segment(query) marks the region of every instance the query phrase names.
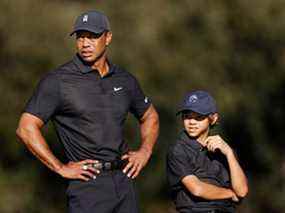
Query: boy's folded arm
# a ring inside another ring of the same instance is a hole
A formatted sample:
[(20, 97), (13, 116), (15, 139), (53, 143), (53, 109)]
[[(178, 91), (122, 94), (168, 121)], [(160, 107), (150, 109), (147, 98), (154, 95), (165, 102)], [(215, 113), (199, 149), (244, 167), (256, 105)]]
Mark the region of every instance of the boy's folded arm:
[(187, 175), (189, 176), (185, 176), (182, 180), (183, 185), (189, 190), (189, 192), (195, 196), (200, 197), (204, 199), (211, 200), (230, 199), (231, 199), (236, 202), (238, 202), (239, 201), (235, 193), (231, 189), (217, 186), (213, 184), (207, 183), (203, 181), (200, 180), (197, 176), (193, 175)]
[(232, 187), (234, 191), (237, 195), (238, 197), (243, 198), (248, 194), (248, 186), (247, 179), (242, 168), (241, 167), (233, 151), (231, 151), (226, 155), (228, 162), (230, 171), (231, 181)]

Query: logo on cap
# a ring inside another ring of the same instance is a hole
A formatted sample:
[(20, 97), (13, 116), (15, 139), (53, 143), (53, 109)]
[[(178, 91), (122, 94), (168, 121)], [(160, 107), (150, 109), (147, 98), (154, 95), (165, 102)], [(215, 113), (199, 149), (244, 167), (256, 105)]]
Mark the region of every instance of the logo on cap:
[(88, 15), (84, 15), (83, 18), (83, 22), (87, 22), (88, 20)]
[(191, 103), (195, 103), (198, 99), (197, 95), (191, 95), (188, 100), (190, 104)]

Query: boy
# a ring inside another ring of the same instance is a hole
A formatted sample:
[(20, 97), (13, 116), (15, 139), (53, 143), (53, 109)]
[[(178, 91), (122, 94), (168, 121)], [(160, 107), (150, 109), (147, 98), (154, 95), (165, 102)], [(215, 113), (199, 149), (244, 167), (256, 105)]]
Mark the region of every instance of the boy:
[(211, 126), (215, 125), (218, 119), (217, 107), (215, 101), (211, 95), (204, 91), (194, 91), (187, 94), (184, 99), (176, 115), (181, 114), (183, 122), (184, 128), (179, 137), (176, 144), (170, 148), (167, 157), (167, 176), (171, 189), (172, 197), (176, 206), (177, 211), (181, 213), (204, 212), (212, 213), (223, 212), (235, 212), (235, 206), (248, 192), (247, 180), (245, 175), (236, 158), (232, 149), (219, 135), (209, 136), (209, 130)]

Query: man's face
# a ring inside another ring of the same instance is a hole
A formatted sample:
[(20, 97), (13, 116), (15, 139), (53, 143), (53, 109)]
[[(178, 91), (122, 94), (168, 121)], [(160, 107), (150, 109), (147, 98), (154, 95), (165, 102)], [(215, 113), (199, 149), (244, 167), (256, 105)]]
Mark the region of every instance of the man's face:
[(112, 37), (112, 33), (110, 32), (104, 32), (99, 34), (95, 34), (91, 32), (87, 31), (78, 31), (76, 34), (76, 45), (78, 53), (85, 62), (90, 63), (96, 62), (104, 53), (105, 55), (106, 47), (110, 44)]
[(190, 111), (182, 114), (182, 117), (184, 125), (185, 130), (186, 130), (190, 137), (196, 138), (198, 139), (205, 134), (208, 134), (208, 132), (210, 124), (209, 116), (207, 115), (202, 115), (195, 112)]

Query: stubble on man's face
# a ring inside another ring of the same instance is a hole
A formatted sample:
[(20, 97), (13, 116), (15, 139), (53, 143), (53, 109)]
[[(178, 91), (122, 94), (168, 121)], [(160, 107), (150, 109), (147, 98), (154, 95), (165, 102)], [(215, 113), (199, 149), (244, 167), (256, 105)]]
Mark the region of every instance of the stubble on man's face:
[(76, 34), (76, 43), (77, 51), (78, 53), (85, 62), (90, 63), (94, 63), (102, 57), (105, 53), (107, 45), (107, 32), (102, 33), (100, 34), (96, 34), (86, 31), (81, 31)]

